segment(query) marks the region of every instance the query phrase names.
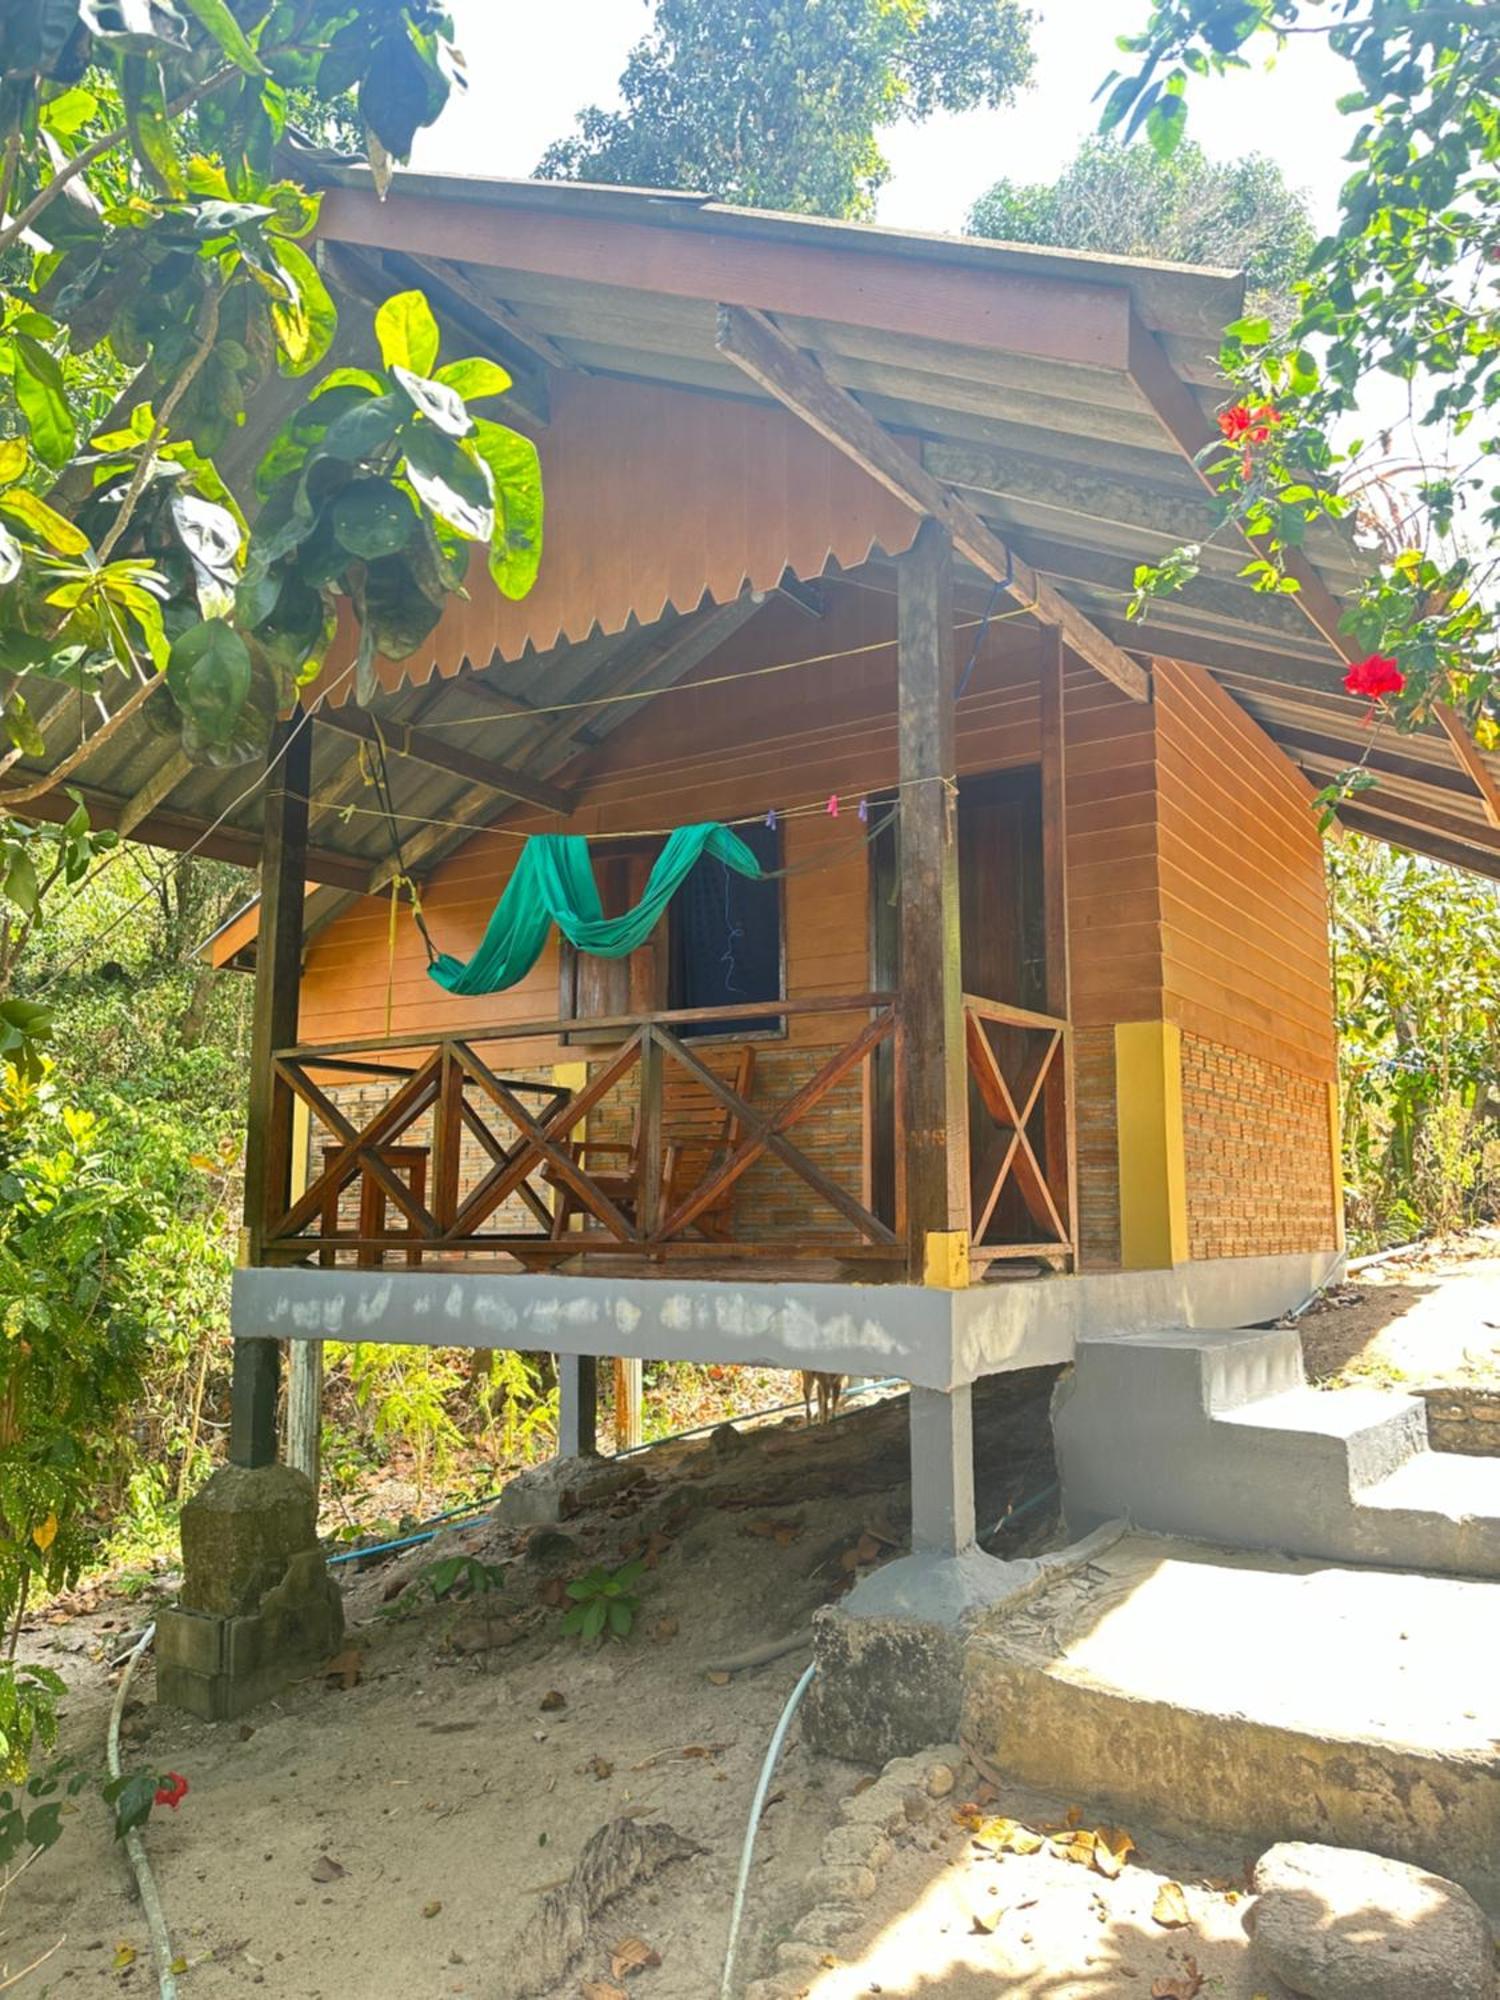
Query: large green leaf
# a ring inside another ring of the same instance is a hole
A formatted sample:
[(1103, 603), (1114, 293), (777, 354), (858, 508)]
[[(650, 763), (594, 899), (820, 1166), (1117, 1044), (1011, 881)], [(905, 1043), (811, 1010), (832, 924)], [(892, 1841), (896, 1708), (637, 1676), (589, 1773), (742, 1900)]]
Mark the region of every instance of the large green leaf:
[(352, 555), (369, 561), (394, 554), (410, 542), (418, 519), (407, 495), (386, 480), (360, 479), (351, 483), (339, 496), (332, 508), (332, 527), (339, 544)]
[(416, 425), (405, 439), (406, 473), (419, 497), (440, 519), (471, 541), (489, 542), (494, 529), (495, 513), (491, 476), (486, 462), (470, 457), (459, 444), (430, 425)]
[(406, 399), (392, 394), (371, 397), (362, 403), (343, 412), (329, 424), (321, 448), (325, 455), (351, 463), (368, 459), (391, 442), (402, 424), (410, 419)]
[(145, 171), (163, 193), (180, 200), (187, 192), (184, 173), (177, 152), (172, 123), (168, 113), (160, 63), (151, 56), (129, 55), (120, 66), (121, 91), (132, 149)]
[(235, 726), (251, 687), (253, 667), (249, 651), (241, 637), (223, 620), (214, 619), (191, 626), (172, 643), (167, 669), (167, 684), (180, 709), (193, 720), (206, 742), (226, 744), (233, 738)]
[(21, 476), (26, 467), (28, 455), (25, 439), (12, 437), (0, 440), (0, 486), (8, 486)]
[(467, 357), (437, 368), (432, 380), (451, 388), (467, 403), (503, 394), (512, 387), (512, 376), (497, 363), (485, 357)]
[(466, 410), (463, 399), (456, 389), (415, 373), (400, 364), (392, 364), (391, 373), (408, 398), (425, 419), (449, 436), (458, 438), (470, 435), (475, 423)]
[(37, 495), (26, 489), (16, 488), (0, 494), (0, 509), (27, 528), (56, 553), (67, 555), (81, 555), (88, 551), (90, 544), (86, 534)]
[(474, 445), (491, 472), (494, 488), (494, 524), (490, 542), (489, 568), (494, 581), (504, 595), (515, 600), (525, 596), (534, 585), (542, 556), (544, 504), (540, 461), (534, 442), (511, 429), (483, 418), (476, 419)]
[(250, 75), (257, 76), (265, 74), (264, 68), (239, 23), (224, 0), (181, 0), (183, 4), (213, 38), (225, 56)]
[(76, 433), (59, 363), (54, 355), (31, 334), (19, 333), (15, 336), (14, 380), (16, 396), (29, 429), (33, 451), (48, 466), (60, 467), (73, 452)]
[(291, 376), (302, 375), (317, 364), (327, 352), (337, 328), (337, 312), (327, 288), (311, 259), (297, 244), (282, 236), (275, 239), (277, 263), (296, 293), (291, 302), (272, 295), (269, 307), (279, 340), (281, 373)]
[(417, 587), (408, 563), (399, 555), (372, 562), (367, 569), (364, 592), (364, 615), (379, 652), (388, 659), (401, 660), (414, 651), (435, 627), (442, 613)]
[(393, 295), (382, 304), (375, 315), (374, 325), (384, 364), (387, 368), (402, 367), (424, 377), (430, 374), (437, 360), (440, 344), (439, 328), (425, 297), (418, 289)]

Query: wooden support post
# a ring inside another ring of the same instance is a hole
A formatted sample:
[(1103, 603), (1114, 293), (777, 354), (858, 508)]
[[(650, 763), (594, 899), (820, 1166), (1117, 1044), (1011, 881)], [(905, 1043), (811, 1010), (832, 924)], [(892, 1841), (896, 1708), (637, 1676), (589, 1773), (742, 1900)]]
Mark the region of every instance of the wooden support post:
[[(300, 1340), (289, 1343), (289, 1373), (286, 1419), (285, 1457), (290, 1465), (306, 1475), (317, 1491), (320, 1484), (321, 1421), (324, 1377), (324, 1348), (322, 1340)], [(293, 1104), (293, 1147), (290, 1183), (293, 1200), (305, 1192), (310, 1175), (311, 1117), (308, 1102), (298, 1095)]]
[(641, 1446), (643, 1440), (643, 1361), (636, 1357), (615, 1357), (614, 1364), (615, 1445), (616, 1454)]
[(559, 1354), (555, 1356), (559, 1391), (558, 1456), (564, 1458), (595, 1454), (597, 1450), (597, 1362), (594, 1356)]
[[(312, 737), (312, 727), (301, 712), (275, 726), (269, 747), (262, 840), (261, 916), (257, 948), (245, 1163), (244, 1252), (250, 1264), (261, 1262), (267, 1228), (289, 1205), (293, 1146), (292, 1092), (275, 1077), (272, 1055), (297, 1041)], [(234, 1354), (229, 1455), (235, 1465), (252, 1468), (276, 1462), (277, 1454), (276, 1407), (280, 1373), (280, 1346), (269, 1338), (237, 1341)]]
[(929, 1237), (966, 1238), (970, 1219), (967, 1104), (959, 910), (951, 541), (941, 525), (929, 519), (898, 566), (898, 713), (900, 808), (901, 1009), (905, 1026), (903, 1071), (905, 1180), (909, 1276), (920, 1282), (927, 1266)]
[[(1040, 687), (1040, 748), (1046, 1013), (1071, 1022), (1066, 839), (1066, 735), (1064, 698), (1066, 651), (1060, 632), (1051, 627), (1041, 632)], [(1049, 1193), (1064, 1221), (1076, 1255), (1078, 1238), (1075, 1088), (1073, 1040), (1070, 1027), (1044, 1091), (1045, 1164)]]

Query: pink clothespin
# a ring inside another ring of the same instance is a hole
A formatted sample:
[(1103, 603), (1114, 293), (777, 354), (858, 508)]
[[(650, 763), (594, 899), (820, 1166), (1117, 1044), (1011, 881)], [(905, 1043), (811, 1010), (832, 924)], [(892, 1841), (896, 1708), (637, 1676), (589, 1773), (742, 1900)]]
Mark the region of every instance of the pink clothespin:
[(836, 819), (839, 815), (840, 806), (838, 794), (830, 794), (827, 802), (826, 811), (827, 815)]

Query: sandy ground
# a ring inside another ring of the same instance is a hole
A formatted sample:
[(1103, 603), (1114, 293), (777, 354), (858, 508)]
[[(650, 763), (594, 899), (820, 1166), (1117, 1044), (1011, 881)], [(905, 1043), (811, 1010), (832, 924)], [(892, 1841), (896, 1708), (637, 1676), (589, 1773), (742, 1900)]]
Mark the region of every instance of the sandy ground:
[[(348, 1589), (349, 1638), (362, 1656), (357, 1686), (309, 1682), (237, 1724), (206, 1726), (146, 1705), (130, 1716), (132, 1761), (186, 1775), (192, 1790), (178, 1811), (157, 1811), (146, 1834), (190, 1996), (213, 2000), (257, 1986), (289, 2000), (486, 1995), (541, 1891), (566, 1877), (586, 1839), (606, 1820), (627, 1812), (667, 1821), (705, 1850), (607, 1911), (578, 1975), (554, 1989), (568, 2000), (608, 1971), (611, 1946), (641, 1935), (663, 1962), (631, 1983), (640, 2000), (701, 2000), (716, 1991), (745, 1816), (766, 1744), (806, 1652), (718, 1684), (711, 1663), (799, 1629), (867, 1563), (899, 1552), (908, 1527), (904, 1400), (895, 1399), (823, 1430), (791, 1422), (746, 1434), (733, 1451), (705, 1439), (637, 1459), (640, 1479), (610, 1505), (579, 1516), (545, 1561), (490, 1523), (365, 1571)], [(97, 1799), (86, 1794), (59, 1841), (11, 1892), (3, 1957), (13, 1970), (64, 1938), (24, 1994), (154, 1993), (145, 1927)], [(743, 1962), (748, 1976), (802, 1913), (802, 1884), (859, 1771), (810, 1754), (794, 1736), (767, 1815), (748, 1911)], [(93, 1615), (30, 1630), (26, 1650), (62, 1671), (71, 1685), (63, 1748), (99, 1768), (111, 1682), (103, 1661), (151, 1608), (105, 1600)], [(1050, 1374), (999, 1378), (980, 1405), (985, 1520), (1052, 1479), (1046, 1419)], [(640, 1551), (650, 1560), (637, 1628), (628, 1640), (589, 1651), (559, 1634), (561, 1579)], [(498, 1601), (434, 1605), (418, 1572), (452, 1547), (508, 1566)], [(1026, 1547), (1053, 1531), (1044, 1507), (1028, 1515)]]
[(1333, 1289), (1299, 1321), (1309, 1376), (1313, 1381), (1422, 1386), (1448, 1382), (1500, 1388), (1500, 1230), (1489, 1229), (1457, 1241), (1427, 1245), (1358, 1274), (1354, 1281)]
[(1099, 2000), (1114, 1996), (1184, 2000), (1283, 2000), (1285, 1989), (1252, 1971), (1243, 1919), (1252, 1902), (1245, 1888), (1252, 1856), (1229, 1844), (1173, 1839), (1140, 1826), (1129, 1829), (1139, 1846), (1113, 1880), (1065, 1856), (1070, 1820), (1091, 1830), (1095, 1823), (1079, 1805), (1011, 1787), (979, 1808), (987, 1820), (1000, 1813), (1033, 1830), (1059, 1829), (1034, 1855), (1000, 1851), (970, 1831), (974, 1816), (949, 1811), (941, 1824), (917, 1834), (882, 1873), (865, 1930), (840, 1941), (840, 1963), (819, 1972), (807, 1989), (812, 2000), (863, 2000), (870, 1994), (915, 2000)]
[[(717, 1991), (740, 1841), (765, 1745), (806, 1652), (724, 1679), (715, 1662), (804, 1627), (866, 1565), (900, 1553), (909, 1526), (904, 1401), (896, 1397), (824, 1430), (787, 1419), (739, 1436), (662, 1446), (634, 1461), (635, 1484), (565, 1525), (570, 1541), (503, 1534), (489, 1517), (420, 1551), (342, 1571), (357, 1683), (313, 1679), (239, 1723), (210, 1728), (154, 1708), (148, 1670), (127, 1727), (133, 1764), (185, 1773), (192, 1789), (178, 1812), (157, 1811), (146, 1834), (180, 1956), (184, 2000), (219, 2000), (256, 1986), (281, 2000), (413, 2000), (492, 1995), (540, 1894), (566, 1878), (590, 1834), (621, 1813), (670, 1824), (703, 1850), (610, 1907), (593, 1925), (586, 1955), (546, 2000), (610, 1992), (614, 1948), (639, 1937), (661, 1961), (629, 1979), (629, 2000), (709, 2000)], [(1065, 1858), (1052, 1845), (996, 1858), (955, 1815), (962, 1792), (910, 1828), (882, 1875), (866, 1922), (807, 1984), (812, 2000), (987, 2000), (1002, 1991), (1025, 2000), (1281, 1999), (1251, 1977), (1243, 1927), (1245, 1853), (1130, 1827), (1139, 1848), (1114, 1880)], [(1500, 1379), (1500, 1236), (1384, 1267), (1300, 1323), (1316, 1379)], [(27, 1996), (155, 1993), (145, 1926), (97, 1797), (85, 1792), (56, 1846), (10, 1890), (0, 1979), (56, 1945), (45, 1965), (11, 1990)], [(747, 1910), (741, 1964), (745, 1981), (774, 1970), (774, 1949), (807, 1910), (806, 1880), (843, 1800), (867, 1775), (809, 1752), (794, 1728), (766, 1815)], [(1047, 1413), (1051, 1374), (995, 1378), (976, 1399), (981, 1522), (1004, 1523), (1019, 1500), (1044, 1496), (991, 1539), (1000, 1554), (1030, 1553), (1057, 1537)], [(91, 1593), (29, 1625), (22, 1652), (61, 1670), (70, 1685), (62, 1747), (86, 1769), (101, 1770), (113, 1658), (154, 1609), (150, 1593), (132, 1600)], [(630, 1639), (589, 1651), (560, 1634), (564, 1580), (639, 1552), (650, 1564)], [(435, 1604), (421, 1571), (460, 1549), (504, 1568), (502, 1590), (473, 1603)], [(1037, 1829), (1097, 1821), (1088, 1802), (1009, 1793), (980, 1805)], [(1188, 1924), (1167, 1929), (1152, 1914), (1164, 1882), (1182, 1885)]]

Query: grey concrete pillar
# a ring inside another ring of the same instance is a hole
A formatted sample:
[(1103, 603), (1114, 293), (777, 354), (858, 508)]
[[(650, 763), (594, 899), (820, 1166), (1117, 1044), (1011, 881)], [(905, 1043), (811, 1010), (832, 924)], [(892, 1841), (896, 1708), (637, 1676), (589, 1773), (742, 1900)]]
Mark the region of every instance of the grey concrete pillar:
[(597, 1363), (595, 1357), (559, 1354), (555, 1357), (559, 1388), (558, 1456), (564, 1458), (595, 1454), (597, 1447)]
[(909, 1414), (912, 1506), (912, 1553), (955, 1556), (973, 1548), (976, 1538), (973, 1457), (972, 1386), (968, 1385), (946, 1392), (911, 1386)]

